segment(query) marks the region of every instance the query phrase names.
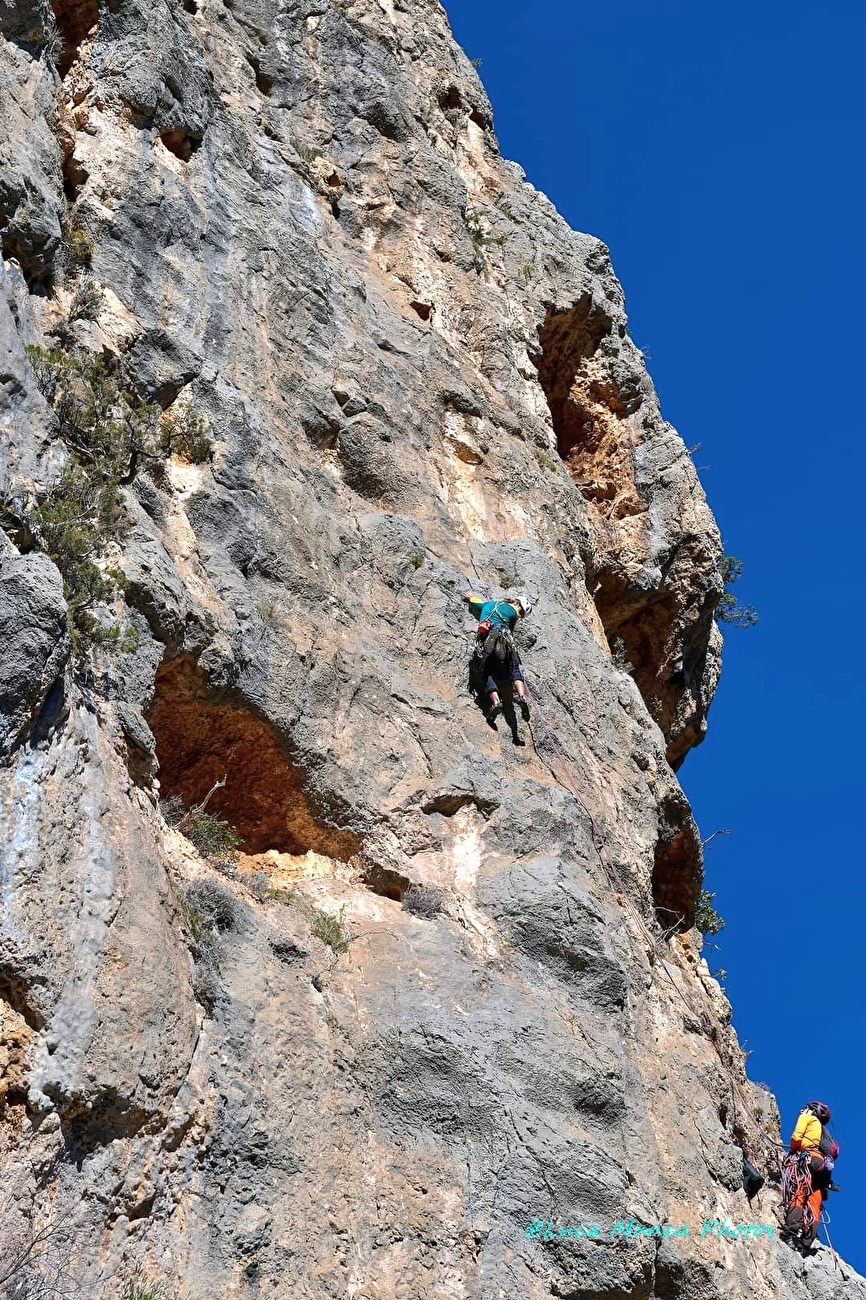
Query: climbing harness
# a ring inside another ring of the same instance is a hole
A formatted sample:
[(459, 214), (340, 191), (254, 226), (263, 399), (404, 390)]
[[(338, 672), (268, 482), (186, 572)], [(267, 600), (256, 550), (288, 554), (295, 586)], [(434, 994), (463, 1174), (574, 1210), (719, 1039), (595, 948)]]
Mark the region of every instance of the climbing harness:
[[(494, 624), (492, 620), (500, 602), (497, 602), (489, 617), (478, 625), (474, 649), (470, 666), (470, 681), (476, 691), (481, 691), (487, 677), (492, 676), (495, 680), (498, 673), (504, 671), (516, 649), (514, 639), (508, 627), (500, 624)], [(494, 665), (492, 673), (488, 666)]]

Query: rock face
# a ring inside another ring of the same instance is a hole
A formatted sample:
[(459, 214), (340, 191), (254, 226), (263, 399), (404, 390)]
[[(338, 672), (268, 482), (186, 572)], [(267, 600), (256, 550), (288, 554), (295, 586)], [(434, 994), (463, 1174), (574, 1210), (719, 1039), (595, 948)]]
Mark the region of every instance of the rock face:
[(39, 723), (39, 715), (56, 709), (63, 696), (63, 673), (69, 653), (67, 611), (60, 572), (47, 557), (39, 553), (23, 556), (10, 552), (0, 554), (0, 642), (3, 646), (3, 657), (0, 663), (0, 754), (7, 754), (17, 747), (32, 724)]
[[(749, 1208), (731, 1122), (765, 1155), (776, 1103), (746, 1079), (727, 1004), (689, 931), (701, 878), (700, 839), (673, 770), (702, 738), (719, 668), (719, 537), (683, 442), (661, 416), (604, 245), (572, 230), (497, 150), (485, 91), (432, 0), (244, 0), (6, 3), (0, 196), (4, 269), (0, 298), (0, 491), (7, 513), (54, 480), (63, 455), (23, 347), (52, 338), (118, 358), (136, 394), (165, 408), (188, 402), (209, 422), (213, 460), (140, 474), (127, 494), (128, 530), (112, 563), (126, 575), (119, 615), (138, 641), (69, 659), (62, 583), (50, 560), (12, 528), (1, 556), (0, 821), (0, 1144), (5, 1202), (0, 1278), (41, 1296), (54, 1277), (102, 1296), (221, 1297), (791, 1297), (866, 1297), (866, 1284), (822, 1251), (804, 1263), (774, 1239), (700, 1234), (704, 1220), (773, 1223), (773, 1185)], [(531, 728), (507, 712), (492, 731), (465, 685), (474, 628), (461, 599), (468, 587), (492, 597), (522, 588), (536, 604), (518, 636), (534, 702)], [(242, 837), (240, 853), (208, 848), (182, 810), (204, 804)], [(538, 1223), (599, 1225), (600, 1239), (538, 1235)], [(626, 1236), (629, 1222), (690, 1226), (688, 1237)], [(84, 312), (88, 281), (102, 292)]]

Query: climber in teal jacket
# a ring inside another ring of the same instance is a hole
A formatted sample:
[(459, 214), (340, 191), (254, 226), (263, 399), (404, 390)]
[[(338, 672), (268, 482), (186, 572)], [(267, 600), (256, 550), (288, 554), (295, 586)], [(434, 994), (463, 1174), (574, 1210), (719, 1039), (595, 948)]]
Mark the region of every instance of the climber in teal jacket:
[(485, 717), (493, 727), (503, 708), (499, 692), (500, 685), (504, 680), (512, 683), (524, 721), (528, 721), (530, 714), (520, 659), (512, 639), (512, 634), (519, 620), (528, 616), (532, 608), (531, 600), (525, 595), (516, 595), (505, 600), (491, 601), (468, 592), (463, 596), (470, 610), (479, 622), (475, 653), (478, 676), (483, 682), (491, 703)]

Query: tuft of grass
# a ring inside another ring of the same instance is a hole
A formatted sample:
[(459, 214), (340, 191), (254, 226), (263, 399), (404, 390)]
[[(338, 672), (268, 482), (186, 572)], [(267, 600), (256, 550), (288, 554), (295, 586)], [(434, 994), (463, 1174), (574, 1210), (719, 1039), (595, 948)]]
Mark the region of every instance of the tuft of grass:
[(280, 607), (277, 601), (269, 597), (265, 597), (259, 602), (257, 608), (263, 620), (268, 626), (274, 630), (278, 630), (280, 626)]
[(412, 882), (405, 891), (401, 901), (405, 910), (416, 917), (428, 919), (443, 912), (445, 903), (445, 890), (432, 886), (423, 886)]
[(172, 1296), (165, 1282), (153, 1280), (142, 1273), (138, 1273), (126, 1282), (122, 1295), (122, 1300), (172, 1300)]
[(343, 925), (342, 915), (335, 917), (320, 910), (314, 910), (311, 929), (313, 936), (319, 939), (333, 950), (335, 954), (339, 955), (347, 951), (351, 941)]
[(72, 297), (68, 313), (68, 321), (84, 320), (95, 321), (101, 310), (104, 298), (103, 289), (92, 279), (85, 279), (77, 286)]
[(634, 672), (634, 665), (629, 661), (627, 648), (624, 641), (621, 637), (614, 637), (611, 643), (611, 653), (612, 661), (617, 670), (624, 673), (631, 674)]
[(541, 466), (549, 470), (556, 471), (558, 468), (557, 463), (554, 461), (541, 450), (536, 450), (535, 453), (536, 459)]
[(256, 871), (248, 881), (248, 888), (260, 902), (274, 901), (286, 904), (294, 902), (296, 898), (296, 891), (278, 886), (271, 886), (270, 881), (271, 877), (267, 871)]
[(273, 901), (288, 905), (292, 903), (296, 900), (297, 894), (295, 890), (282, 887), (269, 887), (263, 890), (261, 897), (263, 901)]
[(309, 164), (324, 156), (322, 149), (307, 144), (296, 135), (290, 136), (290, 142), (296, 153), (305, 163)]
[(410, 556), (410, 562), (415, 569), (419, 569), (425, 562), (425, 557), (423, 554), (417, 553)]

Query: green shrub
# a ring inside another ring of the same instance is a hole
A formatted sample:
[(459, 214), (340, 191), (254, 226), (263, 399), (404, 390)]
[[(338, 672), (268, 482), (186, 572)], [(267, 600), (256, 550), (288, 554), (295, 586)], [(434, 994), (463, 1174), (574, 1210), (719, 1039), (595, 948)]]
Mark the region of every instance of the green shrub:
[(175, 404), (163, 416), (160, 427), (160, 449), (164, 456), (176, 455), (192, 464), (201, 464), (210, 459), (213, 451), (213, 445), (209, 436), (206, 420), (188, 405)]
[(702, 888), (695, 911), (695, 926), (705, 935), (717, 935), (725, 926), (725, 921), (716, 911), (714, 905), (716, 894)]
[(224, 935), (240, 930), (244, 910), (231, 892), (214, 880), (200, 879), (188, 884), (181, 895), (182, 908), (191, 934), (194, 961), (193, 988), (196, 998), (209, 1014), (213, 1015), (222, 990), (221, 965), (225, 949)]
[(542, 451), (536, 450), (535, 455), (538, 462), (541, 466), (549, 470), (554, 471), (558, 469), (557, 463), (554, 461)]
[(464, 214), (464, 225), (474, 246), (480, 252), (486, 245), (503, 245), (506, 241), (506, 235), (495, 236), (486, 232), (483, 225), (480, 214), (473, 208), (467, 207)]
[(425, 562), (425, 556), (422, 554), (413, 554), (410, 558), (411, 563), (415, 569), (419, 569)]
[(225, 820), (205, 811), (194, 810), (179, 828), (182, 832), (194, 845), (202, 855), (220, 864), (227, 865), (233, 863), (237, 852), (242, 844), (242, 840), (231, 825)]
[(161, 809), (167, 822), (186, 837), (195, 847), (201, 855), (220, 868), (225, 869), (233, 866), (238, 850), (242, 847), (243, 841), (234, 828), (227, 820), (208, 812), (202, 807), (186, 808), (178, 795), (162, 802)]
[(119, 540), (124, 530), (125, 516), (120, 506), (117, 478), (91, 473), (75, 460), (71, 460), (50, 489), (30, 511), (28, 522), (40, 547), (56, 564), (63, 578), (74, 650), (79, 651), (87, 643), (100, 644), (109, 628), (100, 631), (101, 625), (93, 609), (111, 599), (117, 591), (116, 581), (97, 563), (98, 554), (112, 541)]
[[(80, 464), (90, 466), (94, 474), (104, 479), (114, 477), (119, 485), (131, 484), (141, 469), (175, 454), (196, 462), (207, 459), (211, 449), (203, 418), (186, 406), (175, 406), (163, 415), (157, 405), (140, 400), (127, 386), (116, 361), (88, 353), (29, 347), (27, 351), (40, 390), (55, 414), (55, 432)], [(75, 293), (92, 302), (100, 291), (89, 281)]]
[[(24, 549), (41, 549), (55, 562), (63, 578), (75, 651), (89, 644), (110, 644), (118, 642), (120, 634), (93, 613), (96, 607), (113, 599), (123, 581), (101, 561), (110, 545), (121, 541), (128, 522), (120, 490), (134, 481), (140, 470), (177, 454), (196, 460), (207, 458), (210, 448), (202, 418), (185, 408), (162, 417), (159, 406), (142, 401), (125, 384), (118, 364), (100, 356), (34, 347), (27, 348), (37, 385), (54, 413), (54, 434), (65, 445), (70, 457), (56, 480), (26, 508), (14, 510), (14, 527), (27, 543)], [(102, 293), (89, 281), (76, 290), (79, 315), (95, 310)]]
[(76, 212), (70, 212), (66, 220), (60, 247), (60, 259), (66, 272), (72, 276), (91, 266), (94, 252), (94, 244), (81, 226)]
[(76, 288), (71, 300), (67, 318), (70, 323), (79, 320), (88, 320), (92, 321), (97, 318), (102, 307), (104, 296), (103, 291), (97, 283), (90, 278), (81, 282)]
[(335, 917), (319, 910), (313, 911), (312, 934), (328, 946), (338, 955), (347, 951), (350, 944), (350, 939), (345, 930), (342, 921), (342, 916)]
[(743, 561), (735, 556), (724, 556), (720, 563), (720, 571), (725, 587), (716, 611), (716, 616), (719, 621), (745, 628), (753, 626), (759, 621), (759, 614), (754, 605), (743, 605), (730, 589), (740, 578), (743, 570)]

